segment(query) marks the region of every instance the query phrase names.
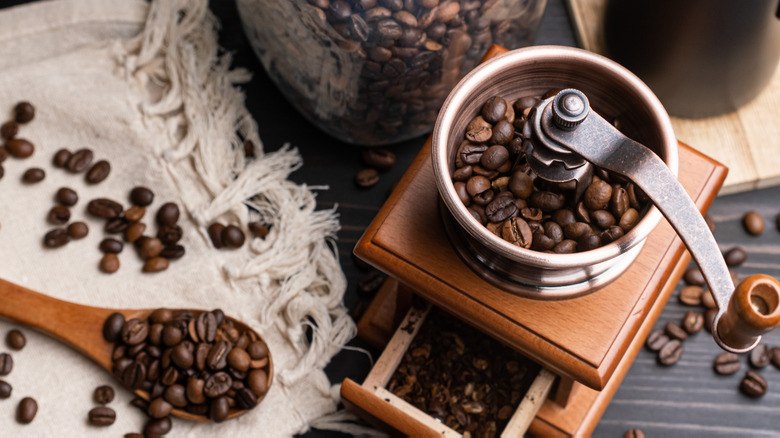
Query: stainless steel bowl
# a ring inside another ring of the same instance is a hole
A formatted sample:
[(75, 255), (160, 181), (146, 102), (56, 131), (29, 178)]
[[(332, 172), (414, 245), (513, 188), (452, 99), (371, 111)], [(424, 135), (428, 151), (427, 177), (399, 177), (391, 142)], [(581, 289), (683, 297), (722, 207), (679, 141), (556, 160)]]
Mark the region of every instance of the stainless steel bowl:
[(622, 133), (648, 147), (661, 157), (673, 173), (677, 176), (678, 160), (677, 141), (668, 115), (658, 99), (644, 83), (629, 71), (607, 58), (579, 49), (554, 46), (537, 46), (511, 51), (483, 63), (461, 80), (445, 101), (434, 128), (432, 140), (432, 158), (436, 182), (442, 205), (441, 212), (444, 223), (453, 245), (464, 261), (482, 277), (504, 290), (538, 299), (564, 299), (590, 293), (606, 285), (624, 272), (637, 256), (650, 232), (656, 227), (662, 216), (655, 207), (650, 206), (637, 225), (620, 239), (594, 250), (571, 254), (555, 254), (540, 252), (515, 246), (494, 235), (471, 216), (457, 195), (451, 178), (455, 155), (469, 121), (478, 114), (483, 103), (492, 96), (499, 95), (511, 102), (524, 95), (542, 95), (550, 89), (575, 88), (585, 93), (593, 109), (607, 120), (619, 119)]

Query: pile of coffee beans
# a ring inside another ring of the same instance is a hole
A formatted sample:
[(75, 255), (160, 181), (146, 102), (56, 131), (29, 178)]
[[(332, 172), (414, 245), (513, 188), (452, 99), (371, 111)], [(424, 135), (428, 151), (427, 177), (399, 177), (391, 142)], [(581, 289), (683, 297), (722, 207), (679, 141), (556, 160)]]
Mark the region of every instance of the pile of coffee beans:
[(390, 380), (387, 388), (391, 392), (464, 436), (499, 436), (526, 393), (539, 368), (536, 364), (495, 340), (484, 335), (472, 327), (434, 307), (430, 312)]
[[(28, 396), (21, 399), (17, 406), (15, 419), (20, 424), (28, 424), (33, 421), (38, 411), (38, 406), (37, 401), (33, 398)], [(22, 350), (26, 345), (26, 338), (20, 330), (16, 329), (12, 329), (7, 334), (5, 340), (6, 344), (11, 350), (18, 351)], [(3, 351), (0, 355), (0, 377), (8, 376), (12, 372), (14, 365), (13, 356), (9, 353)], [(0, 400), (8, 399), (12, 396), (13, 388), (11, 384), (0, 378)]]
[(148, 401), (138, 398), (133, 404), (144, 409), (151, 419), (145, 429), (170, 429), (170, 414), (175, 409), (206, 417), (216, 422), (224, 421), (233, 413), (254, 408), (267, 392), (270, 381), (270, 358), (267, 346), (253, 331), (241, 329), (219, 310), (209, 312), (163, 309), (154, 310), (146, 319), (127, 319), (120, 313), (111, 314), (104, 323), (103, 336), (107, 341), (115, 343), (112, 359), (114, 373), (129, 390), (142, 390), (148, 397)]
[(524, 96), (511, 103), (499, 96), (492, 97), (482, 106), (481, 113), (471, 120), (456, 154), (452, 178), (457, 195), (475, 219), (496, 235), (517, 246), (544, 252), (565, 253), (588, 251), (617, 240), (636, 225), (649, 202), (639, 188), (623, 179), (598, 169), (581, 199), (575, 199), (573, 183), (550, 183), (537, 176), (528, 163), (526, 153), (531, 141), (531, 130), (529, 116), (540, 99), (554, 96), (558, 90), (551, 90), (543, 96)]
[[(275, 34), (273, 23), (266, 23), (276, 15), (268, 14), (247, 21), (261, 23), (253, 34), (255, 38), (269, 38), (267, 43), (257, 42), (263, 49), (260, 56), (270, 75), (307, 117), (328, 132), (349, 142), (367, 145), (386, 144), (424, 134), (433, 126), (439, 109), (449, 92), (463, 75), (474, 68), (493, 43), (513, 49), (531, 44), (542, 10), (542, 3), (535, 0), (510, 0), (499, 2), (491, 0), (309, 0), (292, 2), (287, 6), (274, 5), (274, 9), (289, 9), (290, 16), (305, 18), (285, 21), (285, 33)], [(305, 53), (317, 62), (307, 65), (289, 61), (290, 50)], [(294, 38), (295, 48), (290, 48), (283, 39)], [(312, 35), (311, 41), (301, 40), (301, 35)]]

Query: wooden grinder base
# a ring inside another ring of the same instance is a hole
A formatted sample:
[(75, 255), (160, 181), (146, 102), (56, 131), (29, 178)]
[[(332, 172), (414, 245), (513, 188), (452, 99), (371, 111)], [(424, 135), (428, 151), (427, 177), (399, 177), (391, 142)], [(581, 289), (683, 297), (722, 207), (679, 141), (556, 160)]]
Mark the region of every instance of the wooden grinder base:
[[(566, 436), (586, 435), (593, 429), (630, 366), (689, 261), (683, 244), (665, 220), (651, 233), (638, 257), (625, 273), (607, 287), (585, 296), (561, 301), (542, 301), (523, 298), (496, 288), (479, 277), (464, 264), (452, 247), (442, 225), (428, 141), (356, 246), (355, 254), (398, 280), (407, 289), (471, 324), (482, 331), (524, 354), (560, 377), (557, 389), (540, 409), (530, 428), (531, 433)], [(680, 143), (680, 181), (701, 211), (706, 211), (723, 183), (727, 170), (724, 166)], [(408, 308), (410, 299), (387, 286), (375, 299), (359, 324), (359, 336), (378, 345), (384, 344)], [(342, 396), (348, 405), (406, 435), (415, 435), (424, 429), (415, 429), (415, 421), (382, 405), (382, 399), (348, 379), (342, 385)]]

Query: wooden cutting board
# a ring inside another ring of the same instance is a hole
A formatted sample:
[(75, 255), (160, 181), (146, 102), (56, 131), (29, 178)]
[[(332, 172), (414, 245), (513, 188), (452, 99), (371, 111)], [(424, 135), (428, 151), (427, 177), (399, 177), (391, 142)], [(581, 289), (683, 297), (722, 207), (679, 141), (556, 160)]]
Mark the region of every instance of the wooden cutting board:
[[(729, 168), (729, 173), (720, 194), (732, 193), (780, 184), (780, 108), (780, 68), (778, 68), (769, 86), (754, 100), (737, 111), (721, 116), (701, 119), (671, 118), (677, 139), (724, 164)], [(605, 46), (603, 34), (603, 15), (607, 0), (566, 0), (578, 42), (581, 47), (603, 55)]]

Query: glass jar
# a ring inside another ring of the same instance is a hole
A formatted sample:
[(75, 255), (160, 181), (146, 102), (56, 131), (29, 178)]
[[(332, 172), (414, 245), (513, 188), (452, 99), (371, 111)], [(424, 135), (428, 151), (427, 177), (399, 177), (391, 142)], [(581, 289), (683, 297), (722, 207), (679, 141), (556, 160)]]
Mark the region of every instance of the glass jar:
[(268, 74), (291, 103), (309, 120), (323, 131), (345, 142), (369, 146), (395, 143), (430, 132), (442, 103), (456, 83), (478, 63), (493, 43), (511, 49), (532, 44), (547, 0), (236, 0), (246, 34)]

